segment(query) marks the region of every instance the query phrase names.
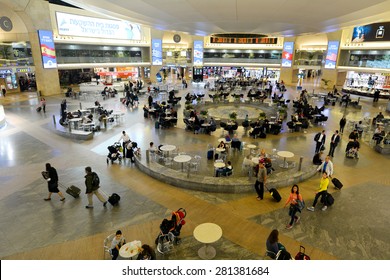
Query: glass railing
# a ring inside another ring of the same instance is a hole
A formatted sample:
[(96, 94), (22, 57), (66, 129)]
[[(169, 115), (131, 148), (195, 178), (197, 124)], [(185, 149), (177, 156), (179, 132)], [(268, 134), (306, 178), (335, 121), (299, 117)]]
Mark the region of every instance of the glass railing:
[(241, 58), (205, 58), (203, 59), (204, 63), (250, 63), (269, 64), (281, 64), (281, 59), (263, 59), (255, 58), (257, 59)]
[(149, 62), (147, 61), (143, 61), (141, 57), (57, 57), (57, 63), (60, 64), (82, 63), (136, 63)]

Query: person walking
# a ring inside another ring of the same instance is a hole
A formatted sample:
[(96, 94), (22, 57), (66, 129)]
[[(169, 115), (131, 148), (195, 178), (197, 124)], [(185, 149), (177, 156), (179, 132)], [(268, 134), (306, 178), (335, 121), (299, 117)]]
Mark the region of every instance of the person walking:
[(126, 152), (127, 146), (131, 141), (129, 135), (124, 131), (122, 131), (122, 134), (119, 140), (118, 141), (118, 142), (122, 141), (123, 153), (123, 157), (125, 160), (126, 156)]
[(43, 113), (46, 113), (46, 101), (44, 97), (42, 97), (40, 101), (40, 105), (42, 109)]
[(1, 88), (2, 93), (3, 97), (6, 97), (6, 89), (4, 85), (2, 85)]
[(322, 149), (323, 151), (322, 147), (324, 147), (326, 139), (325, 129), (321, 133), (319, 132), (316, 134), (314, 139), (316, 143), (315, 153), (319, 153)]
[(374, 91), (374, 95), (373, 102), (378, 102), (380, 95), (380, 91), (381, 90), (377, 89)]
[(303, 204), (303, 198), (301, 194), (299, 193), (299, 189), (298, 185), (294, 184), (292, 188), (289, 196), (284, 206), (285, 207), (289, 204), (290, 204), (289, 213), (290, 218), (291, 216), (290, 222), (286, 225), (286, 229), (291, 229), (293, 226), (293, 222), (298, 223), (300, 219), (300, 217), (296, 215), (297, 212), (301, 212), (301, 208), (300, 210), (298, 203), (298, 200), (302, 202)]
[(46, 163), (46, 172), (44, 172), (42, 173), (45, 179), (47, 180), (48, 184), (48, 189), (49, 193), (47, 198), (44, 198), (45, 201), (50, 201), (52, 193), (56, 193), (61, 197), (60, 201), (64, 201), (66, 199), (65, 198), (61, 191), (59, 191), (58, 186), (58, 175), (56, 169), (53, 167), (52, 167), (50, 163)]
[(332, 177), (334, 171), (333, 166), (333, 164), (331, 160), (330, 161), (330, 156), (328, 156), (324, 159), (326, 160), (317, 168), (317, 171), (324, 172), (330, 177)]
[(346, 125), (346, 118), (344, 115), (340, 120), (339, 124), (340, 128), (339, 130), (341, 134), (343, 134), (345, 125)]
[(265, 167), (265, 162), (264, 160), (260, 160), (259, 163), (259, 169), (257, 174), (257, 178), (254, 186), (257, 194), (257, 200), (262, 200), (264, 195), (264, 186), (266, 183), (267, 175), (267, 171)]
[(106, 207), (107, 201), (99, 191), (100, 185), (100, 181), (98, 176), (94, 171), (93, 173), (91, 167), (87, 166), (89, 167), (85, 167), (85, 171), (86, 173), (85, 177), (86, 193), (88, 197), (88, 205), (86, 206), (87, 210), (89, 208), (93, 208), (93, 201), (92, 199), (94, 194), (96, 195), (98, 199), (102, 202), (104, 207)]
[(340, 141), (339, 131), (337, 129), (334, 134), (333, 134), (331, 138), (330, 147), (329, 151), (328, 156), (334, 157), (334, 151)]
[(323, 172), (318, 191), (316, 193), (312, 206), (308, 207), (307, 210), (312, 211), (314, 211), (319, 197), (321, 196), (321, 201), (324, 201), (324, 206), (322, 207), (322, 211), (325, 211), (327, 208), (326, 201), (327, 191), (329, 183), (329, 179), (327, 173), (325, 172)]

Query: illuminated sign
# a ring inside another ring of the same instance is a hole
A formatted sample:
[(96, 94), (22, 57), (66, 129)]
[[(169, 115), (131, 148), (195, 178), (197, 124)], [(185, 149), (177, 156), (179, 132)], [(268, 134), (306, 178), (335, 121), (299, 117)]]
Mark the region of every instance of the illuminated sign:
[(277, 38), (259, 37), (249, 38), (245, 38), (225, 37), (219, 37), (213, 36), (211, 37), (210, 38), (210, 43), (221, 44), (277, 44)]
[(358, 26), (354, 27), (353, 31), (352, 40), (353, 43), (369, 42), (386, 41), (390, 41), (390, 22), (385, 22), (383, 23), (376, 23), (368, 25), (362, 26)]
[(203, 41), (194, 41), (194, 66), (202, 66), (203, 64)]
[(125, 21), (112, 20), (106, 19), (89, 17), (72, 14), (68, 14), (59, 12), (56, 12), (58, 34), (68, 36), (91, 37), (105, 38), (127, 40), (141, 40), (141, 29), (139, 25)]
[(284, 42), (284, 45), (282, 55), (282, 67), (290, 67), (292, 66), (292, 62), (294, 47), (294, 42)]
[(162, 40), (160, 39), (152, 39), (152, 65), (162, 65)]
[(326, 57), (325, 64), (324, 68), (329, 69), (334, 69), (336, 68), (336, 64), (339, 46), (339, 41), (329, 41), (328, 44), (327, 54)]
[(38, 30), (38, 34), (39, 38), (41, 53), (43, 65), (44, 68), (57, 68), (57, 63), (55, 49), (52, 31), (44, 30)]

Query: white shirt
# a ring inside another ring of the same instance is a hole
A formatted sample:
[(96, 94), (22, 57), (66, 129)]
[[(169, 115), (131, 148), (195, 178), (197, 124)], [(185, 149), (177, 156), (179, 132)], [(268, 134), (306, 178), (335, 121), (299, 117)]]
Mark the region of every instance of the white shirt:
[(123, 142), (127, 142), (130, 141), (130, 137), (126, 134), (122, 134), (122, 135), (119, 140), (118, 142), (121, 142), (119, 141), (123, 140)]
[(322, 142), (322, 139), (324, 135), (321, 133), (319, 138), (318, 141), (318, 142)]

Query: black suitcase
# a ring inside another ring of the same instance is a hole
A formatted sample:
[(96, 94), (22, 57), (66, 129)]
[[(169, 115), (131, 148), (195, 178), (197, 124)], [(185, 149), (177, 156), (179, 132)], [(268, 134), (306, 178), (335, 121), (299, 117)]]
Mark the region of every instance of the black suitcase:
[(268, 189), (267, 187), (267, 189), (273, 198), (278, 202), (282, 201), (281, 200), (281, 197), (278, 191), (274, 188)]
[(110, 197), (109, 195), (108, 201), (111, 205), (115, 206), (119, 204), (120, 198), (120, 197), (117, 193), (113, 193)]
[(207, 153), (207, 158), (208, 160), (212, 160), (214, 155), (214, 151), (211, 149), (212, 150), (208, 150)]
[(42, 107), (37, 107), (36, 110), (38, 112), (40, 112), (42, 109)]
[(343, 185), (337, 178), (333, 178), (332, 181), (332, 182), (336, 188), (340, 190), (343, 186)]
[(330, 206), (334, 204), (334, 200), (333, 196), (329, 193), (327, 193), (326, 197), (325, 201), (326, 199), (326, 204), (324, 205), (329, 206)]
[(73, 197), (76, 198), (78, 198), (81, 192), (81, 190), (77, 187), (73, 185), (72, 185), (66, 189), (66, 193), (67, 193)]

